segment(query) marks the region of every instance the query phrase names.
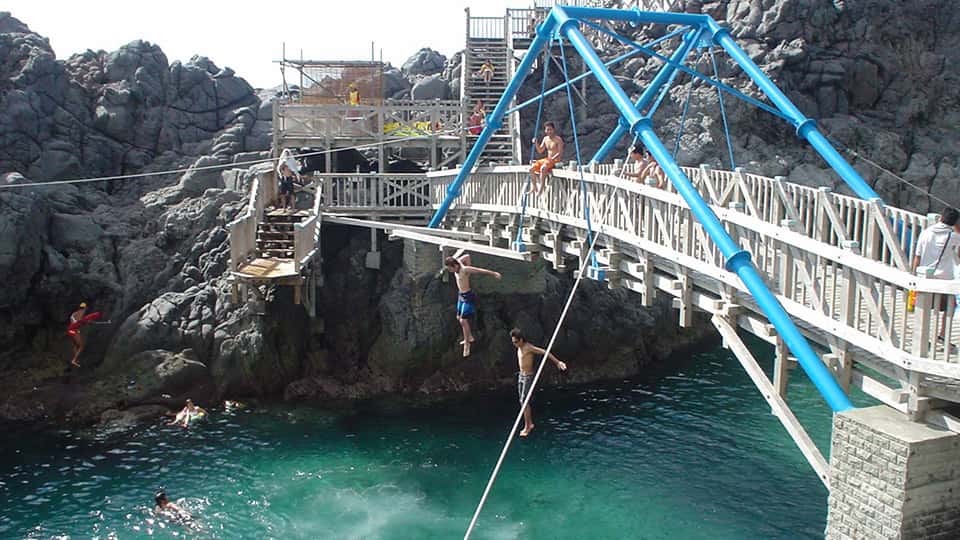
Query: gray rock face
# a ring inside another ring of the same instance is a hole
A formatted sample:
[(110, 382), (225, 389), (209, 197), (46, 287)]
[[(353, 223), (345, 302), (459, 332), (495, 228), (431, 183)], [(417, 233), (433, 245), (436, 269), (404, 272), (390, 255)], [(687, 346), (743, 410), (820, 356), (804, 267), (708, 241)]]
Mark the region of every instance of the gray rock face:
[[(947, 0), (852, 2), (811, 2), (803, 0), (688, 0), (679, 4), (682, 11), (707, 13), (729, 28), (741, 47), (807, 116), (817, 119), (822, 131), (841, 145), (902, 176), (914, 162), (924, 166), (911, 172), (919, 191), (846, 152), (846, 157), (887, 202), (920, 212), (939, 211), (945, 204), (960, 205), (960, 191), (949, 187), (957, 185), (960, 102), (960, 71), (950, 68), (960, 62), (960, 12)], [(785, 176), (813, 184), (847, 188), (808, 145), (796, 137), (792, 126), (727, 94), (725, 100), (736, 163), (757, 172), (787, 169)], [(681, 164), (730, 168), (716, 90), (698, 82), (694, 87), (678, 156)], [(588, 105), (576, 104), (583, 118), (578, 123), (581, 144), (588, 157), (600, 146), (619, 119), (602, 90), (591, 78), (587, 84)], [(656, 128), (669, 149), (680, 130), (680, 119), (691, 82), (680, 76), (654, 118)], [(627, 92), (637, 96), (662, 63), (654, 59), (634, 58), (612, 70)], [(721, 80), (754, 98), (765, 99), (726, 54), (716, 56)], [(565, 94), (548, 97), (543, 116), (557, 121), (568, 143), (571, 137)], [(540, 70), (528, 78), (519, 98), (525, 99), (539, 93)], [(708, 57), (695, 52), (687, 63), (708, 75), (714, 73)], [(641, 43), (662, 34), (662, 28), (638, 27), (630, 37)], [(604, 42), (604, 56), (610, 58), (625, 51), (615, 43)], [(533, 114), (524, 118), (524, 140), (533, 128)], [(623, 157), (629, 141), (624, 140), (610, 157)], [(555, 70), (551, 70), (551, 85), (563, 82)], [(932, 187), (933, 198), (922, 192)]]
[(384, 95), (389, 98), (396, 99), (402, 99), (408, 96), (411, 87), (411, 83), (407, 79), (401, 71), (395, 68), (388, 66), (383, 75)]
[(443, 72), (446, 62), (446, 57), (439, 53), (429, 48), (422, 48), (404, 62), (400, 70), (407, 76), (426, 75), (437, 74)]
[(417, 100), (450, 99), (450, 88), (449, 83), (438, 76), (423, 77), (415, 83), (411, 91), (411, 95), (412, 99)]

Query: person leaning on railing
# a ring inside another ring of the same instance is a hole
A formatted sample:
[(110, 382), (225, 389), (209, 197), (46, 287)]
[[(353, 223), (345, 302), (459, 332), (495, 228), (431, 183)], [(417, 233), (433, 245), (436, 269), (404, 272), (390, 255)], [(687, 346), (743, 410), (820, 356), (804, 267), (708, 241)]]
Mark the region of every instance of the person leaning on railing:
[(623, 176), (634, 178), (637, 182), (644, 183), (648, 178), (655, 180), (657, 188), (662, 189), (666, 186), (666, 177), (659, 165), (650, 155), (645, 148), (635, 145), (630, 148), (630, 157), (636, 164), (633, 172), (625, 172)]
[[(960, 261), (960, 225), (958, 221), (960, 214), (956, 208), (946, 208), (942, 213), (938, 222), (922, 231), (917, 241), (915, 253), (912, 263), (912, 271), (916, 272), (919, 267), (927, 267), (927, 276), (936, 279), (953, 280)], [(948, 330), (946, 326), (946, 315), (949, 304), (948, 295), (942, 294), (933, 309), (941, 312), (941, 319), (937, 334), (937, 340), (946, 344)], [(951, 352), (955, 351), (955, 346), (950, 344)]]

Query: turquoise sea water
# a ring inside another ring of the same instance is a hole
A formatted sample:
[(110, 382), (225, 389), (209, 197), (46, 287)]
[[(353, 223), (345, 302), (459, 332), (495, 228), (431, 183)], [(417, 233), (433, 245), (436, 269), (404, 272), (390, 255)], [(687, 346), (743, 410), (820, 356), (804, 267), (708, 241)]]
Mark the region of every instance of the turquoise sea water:
[[(123, 433), (36, 433), (5, 437), (0, 456), (0, 538), (462, 538), (515, 413), (515, 389), (415, 408), (369, 404), (344, 413), (272, 404), (234, 413), (214, 410), (210, 421), (189, 430), (154, 424)], [(478, 539), (543, 538), (729, 539), (822, 538), (826, 511), (826, 491), (730, 353), (719, 350), (674, 360), (653, 375), (614, 383), (548, 388), (537, 392), (534, 407), (537, 428), (530, 439), (516, 441), (473, 536)], [(829, 443), (829, 412), (799, 370), (790, 387), (791, 404), (823, 450)], [(151, 514), (152, 494), (159, 486), (196, 516), (192, 527), (159, 520)]]

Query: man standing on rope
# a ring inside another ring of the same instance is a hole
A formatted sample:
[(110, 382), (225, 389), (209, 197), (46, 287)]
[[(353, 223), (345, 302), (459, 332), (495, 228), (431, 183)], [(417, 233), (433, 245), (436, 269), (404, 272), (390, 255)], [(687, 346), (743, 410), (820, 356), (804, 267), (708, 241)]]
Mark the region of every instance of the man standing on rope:
[(472, 334), (470, 323), (470, 319), (475, 316), (477, 298), (470, 285), (470, 274), (483, 274), (492, 276), (499, 280), (503, 276), (498, 272), (476, 267), (470, 266), (470, 256), (461, 249), (452, 256), (445, 258), (444, 264), (448, 271), (454, 275), (458, 289), (457, 319), (463, 329), (463, 357), (468, 357), (471, 352), (471, 345), (475, 340)]
[(550, 174), (554, 167), (562, 158), (564, 147), (564, 143), (561, 137), (556, 134), (555, 124), (551, 121), (544, 122), (544, 137), (539, 143), (535, 137), (532, 142), (535, 146), (535, 150), (536, 154), (545, 153), (545, 157), (534, 161), (530, 170), (533, 186), (533, 192), (540, 193), (541, 189), (546, 186), (546, 182), (545, 178)]
[[(535, 355), (547, 355), (545, 350), (526, 341), (521, 329), (515, 328), (510, 333), (511, 341), (517, 349), (517, 354), (519, 369), (517, 386), (520, 404), (522, 407), (525, 400), (531, 391), (536, 372), (535, 365)], [(523, 412), (525, 428), (518, 434), (522, 437), (526, 437), (534, 428), (532, 417), (532, 410), (529, 403)], [(551, 353), (547, 357), (554, 363), (559, 370), (563, 371), (567, 370), (567, 365)]]

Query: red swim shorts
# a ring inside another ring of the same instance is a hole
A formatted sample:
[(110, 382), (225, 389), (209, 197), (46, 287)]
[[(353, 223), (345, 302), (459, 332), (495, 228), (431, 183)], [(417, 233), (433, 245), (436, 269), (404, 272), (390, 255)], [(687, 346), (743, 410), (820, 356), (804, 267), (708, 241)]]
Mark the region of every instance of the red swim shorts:
[(544, 174), (549, 174), (553, 169), (557, 162), (557, 160), (550, 158), (542, 158), (535, 161), (532, 165), (530, 171), (532, 173), (540, 173), (542, 169)]

